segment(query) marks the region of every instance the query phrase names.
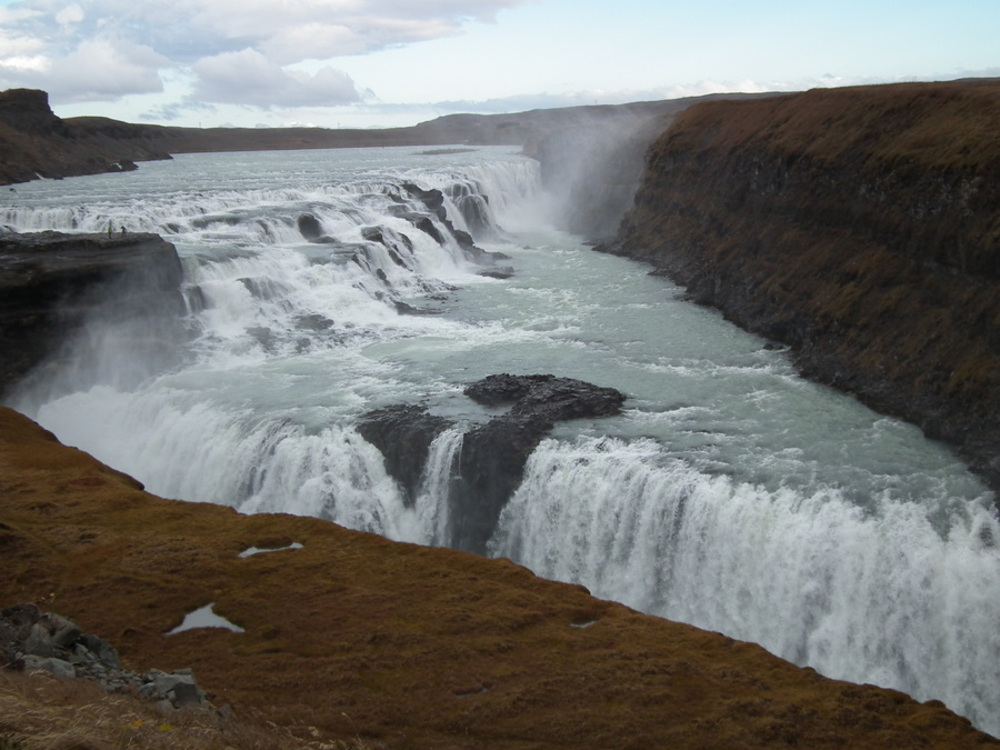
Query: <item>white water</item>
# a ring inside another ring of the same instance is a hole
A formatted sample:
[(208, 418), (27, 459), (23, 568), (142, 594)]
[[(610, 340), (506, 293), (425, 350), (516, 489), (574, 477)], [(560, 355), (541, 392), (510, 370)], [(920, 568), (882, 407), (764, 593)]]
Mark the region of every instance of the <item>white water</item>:
[[(281, 511), (318, 516), (397, 539), (438, 545), (448, 538), (448, 494), (463, 426), (490, 416), (460, 393), (463, 385), (496, 372), (552, 373), (618, 388), (630, 396), (622, 417), (563, 424), (531, 457), (522, 485), (506, 508), (490, 548), (546, 576), (583, 583), (597, 595), (764, 645), (772, 652), (835, 677), (896, 687), (921, 699), (938, 698), (992, 733), (999, 733), (1000, 532), (986, 490), (946, 451), (904, 424), (875, 415), (851, 399), (799, 379), (782, 353), (682, 299), (681, 291), (631, 262), (595, 253), (551, 226), (534, 164), (503, 149), (429, 156), (414, 149), (185, 156), (131, 173), (22, 185), (0, 205), (0, 222), (22, 230), (105, 231), (109, 221), (133, 231), (158, 231), (176, 244), (184, 262), (193, 341), (184, 348), (183, 366), (153, 374), (128, 346), (91, 330), (101, 368), (32, 383), (13, 402), (66, 441), (137, 477), (158, 495), (229, 504), (246, 512)], [(393, 403), (420, 403), (460, 424), (435, 441), (416, 502), (409, 508), (377, 453), (352, 427), (361, 412)], [(405, 213), (426, 210), (400, 187), (405, 180), (446, 191), (448, 216), (457, 228), (478, 231), (478, 245), (510, 254), (515, 276), (507, 281), (482, 278), (453, 241), (440, 245), (408, 222)], [(301, 213), (313, 214), (334, 243), (308, 243), (296, 227)], [(489, 225), (469, 227), (460, 210), (460, 201), (475, 201)], [(109, 369), (148, 373), (138, 386), (107, 377)], [(439, 314), (399, 315), (397, 301)], [(392, 249), (364, 237), (377, 226)]]

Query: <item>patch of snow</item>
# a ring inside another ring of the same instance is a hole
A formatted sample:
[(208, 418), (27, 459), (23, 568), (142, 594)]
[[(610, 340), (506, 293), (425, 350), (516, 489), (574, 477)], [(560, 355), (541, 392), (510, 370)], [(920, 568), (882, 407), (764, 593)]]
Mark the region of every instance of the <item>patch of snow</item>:
[(181, 624), (165, 634), (171, 635), (198, 628), (222, 628), (239, 633), (245, 632), (245, 630), (226, 619), (216, 614), (212, 610), (214, 603), (209, 604), (187, 614)]
[(299, 549), (303, 548), (302, 543), (294, 542), (284, 547), (274, 548), (264, 548), (250, 547), (239, 554), (240, 559), (262, 553), (274, 552), (292, 549)]

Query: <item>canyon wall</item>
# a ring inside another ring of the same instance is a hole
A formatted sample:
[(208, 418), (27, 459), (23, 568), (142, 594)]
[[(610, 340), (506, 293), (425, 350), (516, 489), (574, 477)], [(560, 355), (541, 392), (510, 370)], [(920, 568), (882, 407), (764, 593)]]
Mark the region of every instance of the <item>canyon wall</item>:
[[(162, 366), (178, 347), (166, 343), (183, 336), (181, 316), (186, 308), (180, 292), (182, 273), (180, 260), (173, 245), (154, 234), (128, 234), (72, 235), (52, 231), (28, 234), (0, 232), (0, 350), (0, 396), (9, 395), (14, 384), (24, 379), (43, 378), (53, 382), (78, 380), (82, 370), (98, 371), (101, 364), (85, 361), (93, 357), (73, 348), (72, 341), (86, 329), (96, 335), (115, 336), (120, 345), (144, 354), (138, 359), (148, 361), (151, 372)], [(132, 373), (132, 377), (142, 378), (150, 373)], [(113, 373), (120, 378), (129, 374)]]
[(1000, 143), (1000, 81), (984, 80), (820, 90), (767, 99), (699, 103), (684, 111), (650, 149), (643, 182), (615, 240), (605, 250), (649, 262), (682, 285), (695, 301), (717, 307), (740, 326), (790, 345), (799, 368), (810, 377), (856, 395), (875, 409), (917, 423), (928, 436), (948, 442), (995, 488), (1000, 487)]

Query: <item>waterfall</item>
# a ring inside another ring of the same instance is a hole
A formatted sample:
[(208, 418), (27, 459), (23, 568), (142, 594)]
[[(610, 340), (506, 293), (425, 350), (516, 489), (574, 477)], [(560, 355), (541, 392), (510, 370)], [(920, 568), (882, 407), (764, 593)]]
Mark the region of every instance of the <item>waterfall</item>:
[(465, 432), (457, 428), (450, 428), (441, 433), (432, 443), (421, 481), (421, 486), (409, 515), (412, 519), (410, 527), (402, 538), (408, 541), (436, 546), (446, 546), (451, 538), (449, 501), (452, 486), (458, 477), (458, 462)]
[[(360, 150), (347, 152), (193, 155), (147, 165), (131, 174), (26, 184), (0, 212), (0, 223), (20, 230), (105, 231), (108, 221), (162, 234), (175, 244), (184, 266), (185, 334), (173, 356), (135, 361), (138, 332), (125, 341), (104, 320), (87, 327), (78, 367), (65, 368), (57, 389), (41, 369), (10, 402), (53, 432), (166, 497), (223, 503), (244, 512), (284, 512), (315, 516), (405, 542), (450, 544), (456, 513), (451, 506), (463, 434), (497, 415), (463, 396), (465, 385), (496, 372), (551, 373), (617, 388), (630, 396), (623, 416), (563, 423), (535, 450), (489, 544), (490, 554), (509, 557), (546, 577), (582, 583), (600, 597), (761, 644), (780, 656), (838, 678), (899, 688), (921, 699), (939, 698), (989, 732), (1000, 733), (1000, 686), (993, 672), (1000, 659), (1000, 529), (982, 486), (948, 453), (913, 431), (799, 379), (785, 357), (712, 313), (684, 302), (682, 292), (638, 265), (584, 248), (577, 239), (545, 225), (550, 198), (541, 190), (537, 164), (502, 150), (430, 158), (416, 151)], [(435, 437), (417, 492), (404, 493), (354, 426), (367, 411), (397, 404), (416, 404), (456, 425)], [(483, 274), (488, 265), (510, 262), (514, 276)]]
[(1000, 577), (999, 523), (987, 507), (957, 501), (943, 522), (939, 504), (874, 497), (865, 509), (832, 488), (806, 493), (791, 489), (767, 490), (698, 471), (677, 460), (662, 461), (653, 441), (586, 440), (571, 444), (548, 440), (531, 457), (523, 482), (504, 511), (490, 553), (511, 557), (543, 576), (583, 584), (599, 597), (614, 598), (641, 610), (758, 643), (779, 656), (839, 679), (878, 684), (904, 691), (922, 700), (936, 698), (985, 727), (997, 729), (995, 708), (1000, 702), (996, 665), (1000, 660)]

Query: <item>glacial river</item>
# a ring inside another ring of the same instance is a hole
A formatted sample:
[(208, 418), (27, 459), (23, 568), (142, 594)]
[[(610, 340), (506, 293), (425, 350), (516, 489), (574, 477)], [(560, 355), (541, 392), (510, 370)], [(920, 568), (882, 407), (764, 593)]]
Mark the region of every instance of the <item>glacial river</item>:
[[(466, 384), (493, 373), (550, 373), (617, 388), (629, 396), (621, 417), (564, 422), (536, 449), (488, 547), (491, 555), (510, 557), (545, 577), (582, 583), (597, 596), (762, 645), (773, 653), (833, 677), (897, 688), (923, 700), (937, 698), (992, 734), (1000, 734), (1000, 531), (989, 492), (944, 447), (925, 439), (916, 428), (872, 412), (846, 396), (798, 378), (785, 351), (684, 300), (683, 291), (640, 264), (596, 252), (562, 230), (533, 162), (504, 147), (446, 153), (404, 148), (196, 155), (141, 165), (139, 172), (29, 183), (1, 196), (0, 224), (20, 230), (105, 231), (108, 225), (158, 233), (175, 244), (184, 262), (187, 336), (170, 343), (177, 358), (150, 358), (128, 326), (90, 327), (78, 345), (89, 352), (78, 367), (35, 378), (9, 401), (60, 436), (167, 497), (227, 504), (246, 512), (280, 511), (317, 516), (396, 539), (434, 545), (448, 538), (447, 491), (462, 428), (443, 433), (433, 447), (418, 501), (408, 508), (378, 453), (353, 427), (364, 411), (396, 403), (419, 403), (466, 426), (490, 416), (461, 393)], [(509, 255), (510, 279), (483, 276), (438, 217), (406, 185), (442, 191), (449, 223), (473, 234), (479, 247)], [(315, 216), (325, 241), (308, 242), (298, 226), (302, 215)], [(429, 218), (444, 243), (413, 225), (416, 216)]]

